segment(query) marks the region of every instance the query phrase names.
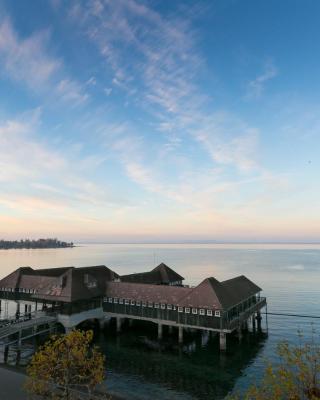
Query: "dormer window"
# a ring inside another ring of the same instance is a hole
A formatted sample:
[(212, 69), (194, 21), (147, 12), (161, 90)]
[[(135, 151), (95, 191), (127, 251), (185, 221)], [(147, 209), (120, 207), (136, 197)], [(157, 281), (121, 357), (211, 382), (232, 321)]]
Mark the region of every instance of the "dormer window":
[(216, 310), (215, 313), (215, 317), (220, 317), (221, 315), (219, 310)]

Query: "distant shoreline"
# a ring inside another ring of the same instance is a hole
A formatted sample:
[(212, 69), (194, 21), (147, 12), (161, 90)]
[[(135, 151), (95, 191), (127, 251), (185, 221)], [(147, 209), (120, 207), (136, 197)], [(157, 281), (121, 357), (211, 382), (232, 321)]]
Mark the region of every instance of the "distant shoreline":
[(71, 248), (75, 247), (73, 242), (67, 243), (69, 242), (59, 241), (58, 239), (54, 239), (48, 238), (49, 239), (28, 240), (30, 239), (12, 241), (8, 240), (0, 240), (0, 250), (23, 249), (44, 249)]

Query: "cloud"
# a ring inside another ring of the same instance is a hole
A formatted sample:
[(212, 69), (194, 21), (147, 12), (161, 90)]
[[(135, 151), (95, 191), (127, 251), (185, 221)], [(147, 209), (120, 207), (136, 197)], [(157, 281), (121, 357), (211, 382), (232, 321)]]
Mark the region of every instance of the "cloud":
[(74, 154), (73, 149), (59, 148), (41, 138), (41, 111), (37, 109), (17, 117), (13, 120), (0, 121), (0, 203), (6, 207), (18, 209), (24, 214), (28, 208), (35, 211), (37, 207), (52, 212), (58, 212), (63, 207), (67, 214), (74, 213), (80, 216), (85, 214), (102, 215), (107, 210), (128, 207), (130, 202), (119, 195), (112, 193), (107, 183), (102, 186), (91, 179), (91, 172), (97, 168), (102, 161), (97, 154), (89, 155)]
[(22, 81), (32, 88), (39, 88), (48, 83), (56, 72), (61, 68), (61, 61), (49, 55), (46, 50), (48, 35), (47, 31), (38, 32), (23, 40), (19, 38), (13, 28), (9, 18), (5, 18), (0, 23), (0, 56), (1, 62), (6, 72), (15, 80)]
[(20, 38), (14, 29), (9, 17), (0, 20), (0, 61), (3, 66), (2, 73), (6, 73), (14, 81), (21, 82), (26, 85), (34, 92), (49, 94), (54, 93), (60, 100), (72, 103), (77, 105), (83, 103), (88, 99), (88, 95), (84, 91), (83, 85), (67, 76), (63, 70), (63, 61), (55, 56), (51, 55), (48, 49), (50, 35), (48, 30), (33, 33), (28, 37), (24, 39)]
[(265, 65), (263, 73), (258, 76), (253, 80), (248, 83), (247, 87), (246, 98), (249, 99), (255, 99), (260, 98), (264, 90), (266, 83), (278, 75), (278, 71), (273, 62), (268, 61)]
[(81, 86), (75, 81), (67, 79), (62, 79), (58, 84), (56, 88), (57, 93), (61, 99), (73, 104), (76, 105), (83, 103), (87, 101), (89, 96), (85, 93), (83, 91)]
[[(176, 14), (165, 17), (143, 3), (131, 0), (113, 2), (89, 1), (75, 3), (71, 13), (74, 22), (80, 26), (89, 39), (93, 41), (113, 72), (113, 84), (127, 93), (140, 108), (156, 120), (153, 126), (165, 135), (165, 143), (162, 155), (168, 154), (179, 148), (179, 143), (186, 139), (195, 141), (210, 156), (213, 163), (237, 168), (242, 173), (251, 171), (257, 166), (255, 159), (260, 132), (235, 118), (227, 111), (228, 118), (219, 121), (219, 127), (208, 115), (210, 100), (197, 83), (205, 62), (196, 49), (196, 37), (192, 25), (192, 19)], [(270, 68), (256, 81), (262, 85), (272, 74)]]

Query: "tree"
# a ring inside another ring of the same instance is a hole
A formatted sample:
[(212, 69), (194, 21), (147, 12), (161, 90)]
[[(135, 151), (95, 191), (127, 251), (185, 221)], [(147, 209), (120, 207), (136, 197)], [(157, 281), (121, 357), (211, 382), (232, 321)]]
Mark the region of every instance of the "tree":
[(301, 340), (302, 336), (300, 334), (300, 344), (295, 346), (284, 342), (280, 343), (277, 348), (277, 353), (279, 357), (279, 363), (276, 365), (268, 364), (265, 371), (264, 377), (259, 385), (252, 385), (244, 395), (240, 396), (231, 396), (230, 399), (257, 400), (316, 400), (320, 399), (320, 346), (312, 339), (311, 343), (302, 344)]
[(31, 362), (27, 368), (27, 373), (26, 390), (30, 393), (45, 399), (77, 399), (81, 397), (79, 394), (84, 392), (91, 395), (96, 386), (104, 381), (105, 375), (105, 357), (98, 351), (97, 347), (91, 345), (93, 334), (92, 330), (86, 332), (74, 330), (65, 335), (53, 336), (33, 355)]

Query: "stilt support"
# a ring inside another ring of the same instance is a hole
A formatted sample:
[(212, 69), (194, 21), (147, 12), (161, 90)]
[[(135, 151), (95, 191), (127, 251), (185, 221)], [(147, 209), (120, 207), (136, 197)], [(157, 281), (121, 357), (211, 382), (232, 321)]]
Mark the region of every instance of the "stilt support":
[(179, 342), (180, 344), (183, 343), (183, 327), (181, 326), (179, 326)]
[(161, 340), (162, 338), (163, 333), (163, 329), (162, 329), (163, 327), (161, 323), (158, 323), (158, 339)]
[(252, 317), (252, 331), (255, 332), (256, 330), (256, 322), (254, 314)]
[(99, 324), (100, 330), (103, 330), (104, 328), (105, 323), (105, 319), (104, 318), (100, 318), (102, 319), (99, 319)]
[(219, 340), (220, 348), (221, 351), (226, 351), (226, 333), (222, 332), (220, 332), (220, 336)]
[(116, 317), (117, 328), (117, 332), (120, 333), (121, 331), (121, 329), (122, 321), (120, 317)]
[(262, 319), (260, 311), (258, 311), (257, 314), (256, 318), (257, 322), (258, 331), (261, 331), (261, 323)]
[(237, 329), (237, 331), (239, 342), (241, 342), (242, 338), (242, 333), (241, 324)]

